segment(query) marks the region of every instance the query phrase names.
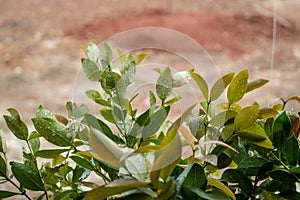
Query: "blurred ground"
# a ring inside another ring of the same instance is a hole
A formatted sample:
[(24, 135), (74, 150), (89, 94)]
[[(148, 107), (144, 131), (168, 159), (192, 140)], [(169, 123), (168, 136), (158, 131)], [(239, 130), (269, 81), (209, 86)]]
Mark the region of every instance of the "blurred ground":
[[(188, 0), (184, 1), (176, 0), (125, 0), (107, 0), (67, 1), (53, 0), (49, 1), (37, 0), (28, 0), (24, 1), (14, 0), (0, 0), (0, 115), (7, 114), (6, 109), (10, 107), (17, 108), (28, 123), (39, 105), (43, 105), (56, 113), (65, 113), (64, 105), (67, 100), (72, 100), (78, 83), (77, 74), (80, 69), (80, 58), (84, 56), (79, 46), (88, 44), (90, 40), (100, 43), (104, 40), (120, 32), (135, 28), (149, 26), (168, 28), (179, 31), (194, 39), (204, 47), (221, 73), (229, 71), (237, 71), (249, 67), (251, 78), (262, 78), (271, 79), (269, 86), (248, 96), (251, 101), (260, 100), (265, 103), (279, 97), (287, 97), (300, 94), (300, 84), (299, 80), (300, 70), (300, 0), (278, 0), (277, 31), (277, 41), (274, 70), (270, 71), (270, 62), (272, 47), (272, 19), (274, 2), (270, 0), (229, 0), (225, 1), (211, 0)], [(152, 63), (180, 66), (185, 65), (186, 61), (180, 60), (169, 54), (155, 51)], [(133, 38), (123, 45), (129, 45), (136, 41), (143, 41), (143, 38)], [(6, 128), (1, 118), (0, 126)], [(13, 141), (9, 141), (9, 146), (13, 145)], [(198, 65), (204, 65), (209, 64), (204, 62)], [(143, 74), (138, 76), (143, 80)], [(84, 91), (80, 94), (84, 97)]]

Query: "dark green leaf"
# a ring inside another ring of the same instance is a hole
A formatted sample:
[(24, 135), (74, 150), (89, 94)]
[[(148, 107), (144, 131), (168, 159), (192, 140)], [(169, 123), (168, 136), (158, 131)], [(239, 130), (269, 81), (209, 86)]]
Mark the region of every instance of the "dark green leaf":
[(286, 199), (291, 200), (299, 200), (300, 198), (300, 193), (296, 191), (292, 190), (286, 190), (282, 192), (280, 194), (278, 194)]
[(89, 59), (83, 58), (81, 60), (83, 69), (85, 73), (85, 74), (89, 80), (96, 82), (99, 82), (101, 78), (101, 72), (100, 72), (98, 67), (96, 63), (93, 61)]
[(89, 169), (85, 168), (84, 168), (79, 165), (80, 166), (76, 166), (73, 172), (72, 182), (74, 183), (81, 182), (84, 180), (90, 175), (91, 171)]
[[(137, 193), (135, 194), (131, 194), (127, 196), (119, 198), (117, 199), (120, 200), (154, 200), (153, 197), (149, 196), (145, 194), (141, 194)], [(157, 199), (158, 200), (158, 198), (155, 198), (155, 200)]]
[(196, 163), (191, 163), (193, 164), (188, 165), (181, 173), (177, 178), (175, 182), (175, 186), (176, 185), (174, 194), (172, 195), (172, 199), (176, 199), (176, 198), (181, 190), (184, 182), (190, 172), (192, 168), (195, 164)]
[(222, 176), (222, 180), (226, 181), (230, 183), (238, 183), (241, 190), (249, 196), (252, 194), (252, 187), (253, 187), (251, 182), (244, 174), (239, 171), (235, 169), (229, 169), (225, 171)]
[(219, 98), (220, 96), (224, 91), (230, 83), (234, 75), (234, 73), (228, 73), (216, 81), (212, 87), (210, 93), (210, 101), (213, 101)]
[(85, 114), (84, 118), (86, 123), (90, 126), (95, 128), (101, 131), (102, 132), (111, 139), (115, 142), (119, 144), (124, 144), (124, 143), (121, 138), (116, 135), (112, 133), (111, 129), (103, 122), (99, 119), (90, 114)]
[(170, 96), (171, 93), (173, 88), (173, 79), (170, 68), (168, 66), (161, 74), (158, 79), (156, 83), (156, 92), (159, 98), (164, 102), (167, 97)]
[(29, 140), (29, 143), (34, 154), (39, 150), (40, 146), (40, 142), (39, 138), (33, 138)]
[(232, 80), (229, 86), (227, 93), (227, 97), (229, 104), (233, 104), (242, 99), (242, 98), (246, 92), (247, 88), (248, 75), (248, 71), (247, 69), (238, 73)]
[[(199, 186), (192, 186), (188, 188), (191, 192), (195, 194), (199, 197), (203, 198), (207, 200), (231, 200), (231, 198), (221, 191), (216, 189), (211, 190), (213, 191), (207, 192), (206, 192), (198, 187)], [(195, 199), (199, 199), (197, 198), (192, 198)]]
[(7, 167), (6, 162), (2, 156), (0, 156), (0, 177), (2, 177), (6, 176), (7, 171)]
[(0, 199), (4, 198), (2, 199), (10, 197), (17, 195), (20, 195), (20, 193), (18, 193), (7, 191), (0, 190)]
[(222, 169), (229, 166), (231, 164), (232, 160), (227, 154), (223, 153), (219, 156), (218, 155), (217, 166), (219, 169)]
[(274, 147), (279, 149), (280, 152), (283, 148), (283, 146), (290, 134), (291, 128), (291, 123), (289, 117), (288, 117), (286, 112), (284, 111), (276, 118), (273, 124), (273, 134), (272, 138), (273, 138)]
[(71, 149), (51, 149), (47, 150), (43, 150), (37, 151), (35, 155), (38, 157), (45, 158), (54, 158), (61, 154), (62, 153), (63, 153), (70, 150)]
[(27, 140), (28, 138), (28, 129), (26, 125), (21, 119), (20, 115), (19, 115), (18, 111), (12, 108), (11, 108), (7, 110), (10, 112), (11, 116), (4, 115), (4, 118), (8, 127), (17, 138), (21, 140)]
[(264, 164), (258, 169), (257, 176), (258, 180), (263, 180), (267, 178), (268, 176), (268, 174), (267, 173), (272, 170), (273, 170), (273, 164), (272, 162), (268, 162)]
[(24, 188), (35, 191), (42, 191), (44, 190), (44, 186), (42, 181), (39, 175), (39, 173), (28, 166), (24, 164), (15, 162), (10, 162), (12, 172), (15, 177)]
[(74, 199), (70, 197), (75, 196), (76, 196), (76, 193), (72, 190), (67, 190), (65, 191), (54, 195), (54, 200), (67, 200)]
[(186, 177), (183, 183), (183, 187), (181, 193), (184, 199), (197, 199), (195, 195), (189, 191), (192, 186), (196, 186), (200, 189), (205, 189), (207, 184), (207, 179), (204, 170), (200, 165), (196, 164), (194, 164)]
[(238, 170), (244, 173), (245, 175), (250, 176), (257, 176), (258, 174), (259, 169), (266, 163), (269, 161), (265, 159), (260, 157), (247, 157), (240, 161), (238, 165)]
[(65, 127), (60, 123), (55, 120), (48, 118), (33, 118), (32, 120), (35, 127), (38, 132), (49, 142), (58, 146), (71, 146), (72, 144), (70, 139), (68, 138), (67, 137), (65, 133)]
[(208, 87), (206, 82), (203, 77), (198, 74), (194, 72), (190, 72), (190, 74), (193, 79), (196, 83), (202, 93), (202, 94), (204, 97), (207, 102), (208, 100)]
[(285, 170), (276, 170), (268, 172), (268, 175), (275, 180), (281, 181), (284, 182), (297, 182), (297, 178), (292, 174), (289, 172)]
[(288, 162), (290, 166), (295, 166), (297, 165), (297, 161), (298, 157), (297, 155), (299, 148), (298, 140), (296, 138), (294, 134), (287, 140), (287, 141), (285, 145), (285, 151), (287, 159)]
[(95, 169), (92, 163), (89, 161), (81, 157), (77, 156), (70, 156), (71, 159), (78, 165), (83, 168), (93, 171)]
[(254, 90), (263, 86), (270, 81), (266, 80), (267, 79), (255, 79), (257, 80), (252, 80), (248, 81), (247, 86), (246, 92), (250, 92), (250, 91)]

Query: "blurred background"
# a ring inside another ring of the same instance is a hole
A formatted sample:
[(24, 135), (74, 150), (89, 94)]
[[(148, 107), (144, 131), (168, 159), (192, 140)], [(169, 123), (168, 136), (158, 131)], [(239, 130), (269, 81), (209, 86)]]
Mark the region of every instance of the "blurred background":
[[(87, 46), (91, 40), (100, 43), (114, 35), (133, 28), (144, 27), (162, 27), (178, 31), (197, 41), (207, 52), (220, 74), (230, 71), (239, 71), (245, 68), (249, 68), (251, 78), (261, 78), (272, 79), (266, 88), (252, 94), (247, 98), (251, 101), (260, 99), (264, 104), (280, 97), (288, 97), (300, 94), (300, 33), (300, 0), (278, 0), (276, 50), (273, 70), (270, 70), (272, 47), (273, 12), (274, 0), (145, 0), (88, 0), (84, 1), (74, 0), (61, 1), (57, 0), (46, 1), (42, 0), (0, 0), (0, 115), (7, 114), (6, 108), (13, 107), (19, 110), (26, 121), (30, 121), (38, 106), (42, 105), (56, 113), (65, 113), (64, 105), (66, 101), (73, 99), (74, 89), (78, 83), (77, 75), (81, 67), (80, 58), (84, 56), (80, 46)], [(177, 60), (170, 55), (163, 52), (156, 52), (154, 56), (156, 60), (151, 62), (182, 66), (186, 63), (183, 59)], [(143, 40), (141, 37), (127, 41), (128, 44)], [(5, 127), (1, 118), (0, 123), (1, 127)], [(197, 63), (202, 66), (207, 63)], [(80, 94), (84, 96), (84, 91)]]

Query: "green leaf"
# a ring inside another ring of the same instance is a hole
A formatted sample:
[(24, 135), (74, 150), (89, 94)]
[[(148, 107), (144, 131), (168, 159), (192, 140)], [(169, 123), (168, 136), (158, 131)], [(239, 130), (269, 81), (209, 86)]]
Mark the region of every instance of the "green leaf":
[(81, 157), (77, 156), (70, 156), (71, 159), (79, 166), (85, 169), (91, 170), (91, 171), (95, 170), (95, 168), (91, 162)]
[(124, 79), (126, 86), (131, 85), (129, 84), (133, 83), (134, 78), (136, 71), (136, 64), (132, 56), (133, 55), (129, 55), (125, 61), (122, 65), (121, 72), (122, 78)]
[(191, 132), (198, 140), (203, 136), (205, 135), (206, 128), (205, 121), (205, 116), (203, 115), (199, 115), (201, 116), (191, 117), (189, 120), (189, 128)]
[(206, 188), (207, 184), (207, 178), (205, 174), (204, 169), (199, 165), (195, 163), (192, 167), (185, 179), (183, 183), (183, 187), (181, 193), (184, 199), (197, 199), (195, 193), (191, 193), (190, 190), (193, 186), (197, 186), (197, 188), (205, 190), (204, 189)]
[(210, 101), (213, 101), (219, 98), (220, 96), (225, 90), (232, 80), (234, 73), (232, 72), (223, 76), (215, 82), (215, 83), (212, 87), (210, 93)]
[(49, 142), (58, 146), (72, 146), (71, 140), (68, 138), (67, 137), (65, 133), (65, 126), (55, 120), (48, 118), (33, 118), (32, 120), (35, 127), (38, 132)]
[(173, 77), (173, 85), (174, 89), (176, 87), (180, 87), (188, 83), (191, 78), (191, 74), (193, 70), (185, 70), (187, 71), (183, 71), (177, 72), (172, 75)]
[(298, 157), (297, 155), (299, 148), (298, 140), (297, 139), (294, 134), (287, 140), (287, 141), (285, 145), (285, 152), (287, 159), (288, 162), (290, 166), (295, 166), (297, 165), (297, 161)]
[(232, 124), (228, 124), (227, 126), (226, 124), (222, 130), (221, 135), (224, 141), (228, 141), (233, 134), (234, 132), (234, 125)]
[(251, 181), (242, 173), (235, 169), (227, 169), (223, 174), (221, 179), (230, 183), (238, 183), (241, 190), (249, 196), (252, 194), (252, 186), (253, 188)]
[(286, 199), (292, 200), (296, 200), (300, 199), (300, 193), (294, 190), (286, 190), (282, 192), (280, 194), (278, 194)]
[(87, 125), (93, 127), (98, 130), (105, 134), (105, 135), (118, 144), (124, 144), (123, 140), (112, 132), (108, 125), (107, 126), (104, 122), (90, 114), (85, 114), (84, 118)]
[(2, 156), (0, 156), (0, 177), (3, 176), (1, 177), (5, 177), (7, 173), (7, 167), (6, 162)]
[(237, 133), (239, 136), (240, 137), (248, 140), (252, 142), (257, 142), (265, 140), (268, 138), (263, 128), (257, 124), (253, 124), (253, 125), (245, 129), (238, 131), (237, 132)]
[(158, 191), (159, 194), (157, 198), (155, 199), (160, 200), (164, 200), (169, 199), (169, 198), (174, 192), (175, 187), (175, 183), (173, 178), (171, 178), (163, 187), (162, 189)]
[(175, 182), (175, 186), (176, 185), (174, 194), (173, 194), (171, 199), (176, 199), (176, 198), (181, 190), (184, 182), (186, 178), (195, 164), (196, 163), (191, 163), (193, 164), (189, 164), (180, 174), (177, 178)]
[(145, 59), (145, 58), (149, 56), (149, 53), (145, 52), (141, 52), (143, 53), (140, 53), (136, 55), (135, 54), (134, 60), (137, 66), (138, 65)]
[(265, 159), (260, 157), (248, 157), (243, 159), (239, 162), (238, 167), (239, 171), (243, 172), (245, 175), (250, 176), (257, 176), (260, 168), (261, 167), (266, 163), (269, 161)]
[(100, 51), (97, 45), (92, 41), (88, 46), (87, 49), (84, 49), (85, 52), (87, 57), (89, 58), (87, 59), (89, 59), (96, 63), (98, 60), (100, 55)]
[(115, 181), (106, 185), (98, 187), (88, 192), (83, 199), (84, 200), (104, 200), (108, 197), (128, 191), (142, 187), (142, 188), (148, 186), (144, 183), (142, 183), (132, 179), (118, 179), (120, 180), (115, 180)]
[(90, 60), (91, 59), (82, 58), (81, 61), (83, 69), (85, 73), (85, 74), (89, 80), (96, 82), (99, 82), (101, 78), (101, 71), (100, 73), (99, 69), (97, 65), (94, 61)]
[(126, 58), (126, 55), (121, 49), (117, 48), (117, 51), (121, 65), (125, 62)]
[(291, 123), (286, 111), (284, 111), (276, 118), (273, 124), (273, 134), (272, 136), (274, 144), (274, 147), (279, 149), (280, 152), (284, 147), (284, 144), (287, 140), (288, 136), (289, 137), (291, 129)]
[(49, 149), (47, 150), (41, 150), (36, 152), (35, 156), (43, 158), (54, 158), (61, 154), (62, 153), (63, 153), (70, 150), (71, 149)]
[(146, 160), (143, 156), (142, 154), (134, 154), (134, 155), (129, 157), (125, 159), (125, 166), (129, 173), (135, 178), (139, 181), (141, 182), (145, 182), (145, 179), (147, 175), (149, 170), (148, 169), (147, 164), (148, 164)]
[(45, 189), (42, 181), (37, 171), (24, 164), (15, 162), (10, 162), (12, 172), (15, 177), (24, 188), (34, 191), (42, 191)]
[(103, 108), (99, 110), (100, 114), (104, 117), (104, 119), (114, 124), (116, 124), (115, 115), (114, 117), (113, 110), (110, 108)]
[(17, 138), (21, 140), (27, 140), (28, 138), (28, 129), (26, 125), (21, 119), (20, 115), (19, 115), (18, 111), (12, 108), (11, 108), (7, 110), (10, 112), (11, 116), (4, 115), (4, 118), (8, 127)]
[(116, 86), (121, 79), (120, 73), (119, 75), (118, 73), (111, 71), (105, 71), (102, 73), (101, 84), (102, 88), (107, 92), (110, 93), (112, 91), (116, 89)]
[(261, 87), (265, 85), (265, 84), (269, 82), (269, 80), (263, 79), (254, 79), (256, 80), (252, 80), (248, 81), (247, 86), (246, 93)]
[(44, 108), (41, 106), (40, 105), (36, 113), (36, 117), (41, 118), (47, 118), (55, 120), (57, 120), (55, 114), (54, 114), (48, 110)]
[(85, 114), (89, 112), (89, 110), (87, 106), (83, 104), (79, 107), (75, 104), (77, 103), (70, 102), (67, 102), (66, 107), (67, 110), (69, 115), (77, 119), (78, 118), (82, 118), (84, 115)]
[(154, 111), (156, 107), (156, 98), (152, 91), (150, 89), (149, 93), (150, 103), (150, 113), (151, 115)]
[(242, 109), (236, 116), (234, 120), (234, 125), (236, 130), (243, 130), (248, 128), (252, 126), (255, 122), (259, 114), (259, 107), (255, 105), (251, 106), (249, 106)]
[(3, 136), (3, 131), (4, 130), (0, 129), (0, 152), (2, 153), (6, 153), (7, 149), (7, 147), (4, 135)]
[[(223, 192), (228, 196), (231, 197), (232, 200), (236, 200), (236, 198), (234, 194), (230, 189), (230, 188), (225, 185), (221, 182), (217, 180), (212, 179), (208, 179), (208, 185), (210, 185), (214, 186), (214, 187), (219, 189)], [(216, 199), (218, 198), (213, 198)]]
[(173, 88), (173, 79), (170, 68), (168, 66), (161, 74), (158, 79), (156, 83), (156, 92), (159, 98), (164, 102), (167, 97), (170, 96), (171, 93)]
[(164, 105), (162, 105), (166, 107), (171, 106), (175, 103), (181, 100), (182, 98), (182, 97), (178, 95), (179, 96), (176, 96), (168, 101), (163, 103), (165, 104)]
[(102, 47), (101, 62), (102, 69), (105, 70), (109, 69), (112, 66), (110, 66), (112, 62), (113, 56), (113, 52), (111, 47), (106, 43), (104, 43)]
[(72, 196), (76, 196), (76, 193), (72, 190), (67, 190), (65, 191), (64, 191), (58, 194), (56, 194), (58, 193), (54, 194), (54, 200), (68, 200), (72, 199)]
[(8, 191), (0, 190), (0, 199), (2, 199), (14, 196), (16, 195), (20, 195), (20, 193), (17, 193)]
[(40, 142), (39, 138), (31, 138), (33, 139), (29, 139), (29, 143), (34, 154), (39, 150), (40, 146)]
[(86, 91), (86, 93), (87, 97), (94, 101), (95, 103), (105, 106), (110, 106), (109, 102), (108, 102), (104, 99), (103, 99), (101, 95), (98, 91), (94, 90), (90, 90)]
[[(212, 189), (212, 191), (208, 193), (196, 186), (192, 186), (188, 188), (188, 189), (199, 197), (203, 198), (207, 200), (230, 200), (231, 198), (221, 191), (216, 189)], [(199, 199), (195, 197), (191, 199)]]
[(209, 123), (213, 126), (218, 127), (224, 126), (226, 122), (227, 122), (231, 119), (235, 118), (237, 114), (235, 111), (231, 110), (227, 110), (222, 112), (221, 112), (216, 115), (211, 119)]
[(275, 109), (269, 108), (263, 108), (259, 110), (259, 117), (257, 118), (264, 119), (274, 118), (276, 117), (278, 113)]
[[(154, 198), (145, 194), (133, 193), (135, 194), (130, 194), (130, 195), (123, 197), (117, 199), (119, 200), (154, 200)], [(155, 198), (155, 200), (160, 200), (157, 198)]]
[(227, 97), (229, 104), (233, 104), (242, 99), (242, 98), (246, 92), (247, 88), (248, 75), (248, 71), (247, 69), (238, 73), (232, 80), (229, 86), (227, 93)]
[(298, 180), (294, 175), (289, 172), (285, 170), (281, 170), (281, 169), (279, 170), (275, 170), (268, 172), (268, 175), (275, 180), (281, 181), (284, 182), (297, 182)]
[(202, 94), (204, 97), (207, 102), (208, 100), (208, 87), (206, 82), (203, 77), (198, 74), (194, 72), (190, 72), (190, 74), (193, 79), (196, 83), (202, 93)]

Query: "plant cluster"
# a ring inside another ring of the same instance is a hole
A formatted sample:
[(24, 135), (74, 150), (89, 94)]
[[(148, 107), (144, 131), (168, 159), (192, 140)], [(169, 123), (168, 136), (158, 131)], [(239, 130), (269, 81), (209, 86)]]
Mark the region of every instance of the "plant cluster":
[[(23, 154), (23, 162), (9, 161), (6, 155), (7, 149), (2, 131), (0, 137), (0, 182), (13, 185), (17, 190), (7, 191), (0, 190), (0, 199), (21, 195), (28, 199), (82, 199), (87, 200), (124, 199), (166, 200), (187, 199), (191, 200), (202, 199), (300, 199), (300, 195), (295, 186), (300, 180), (300, 158), (299, 141), (300, 123), (298, 113), (285, 110), (285, 105), (292, 100), (300, 103), (300, 98), (295, 96), (286, 100), (282, 99), (270, 107), (263, 108), (257, 103), (244, 107), (238, 104), (245, 94), (266, 84), (269, 81), (263, 79), (249, 80), (248, 70), (243, 70), (236, 74), (232, 72), (221, 77), (209, 88), (204, 78), (193, 69), (173, 73), (169, 67), (159, 72), (155, 91), (149, 91), (149, 107), (143, 112), (138, 111), (132, 104), (138, 94), (128, 97), (127, 89), (133, 83), (137, 67), (148, 54), (144, 53), (126, 54), (117, 48), (118, 59), (113, 59), (113, 49), (105, 43), (101, 51), (93, 42), (87, 48), (83, 48), (87, 58), (81, 59), (83, 69), (89, 80), (100, 83), (101, 91), (91, 90), (86, 92), (87, 96), (99, 106), (99, 116), (92, 115), (85, 105), (78, 106), (72, 102), (65, 104), (69, 116), (56, 115), (41, 106), (37, 110), (36, 115), (32, 120), (35, 130), (30, 132), (17, 111), (12, 108), (8, 109), (9, 115), (4, 115), (5, 122), (12, 133), (20, 140), (24, 141)], [(174, 121), (169, 120), (170, 108), (182, 98), (173, 94), (173, 89), (192, 82), (196, 84), (204, 99), (187, 109)], [(46, 149), (41, 148), (41, 140), (45, 140), (54, 146)], [(217, 104), (216, 102), (225, 91), (227, 95), (226, 102)], [(36, 191), (36, 195), (32, 198), (27, 191)]]

